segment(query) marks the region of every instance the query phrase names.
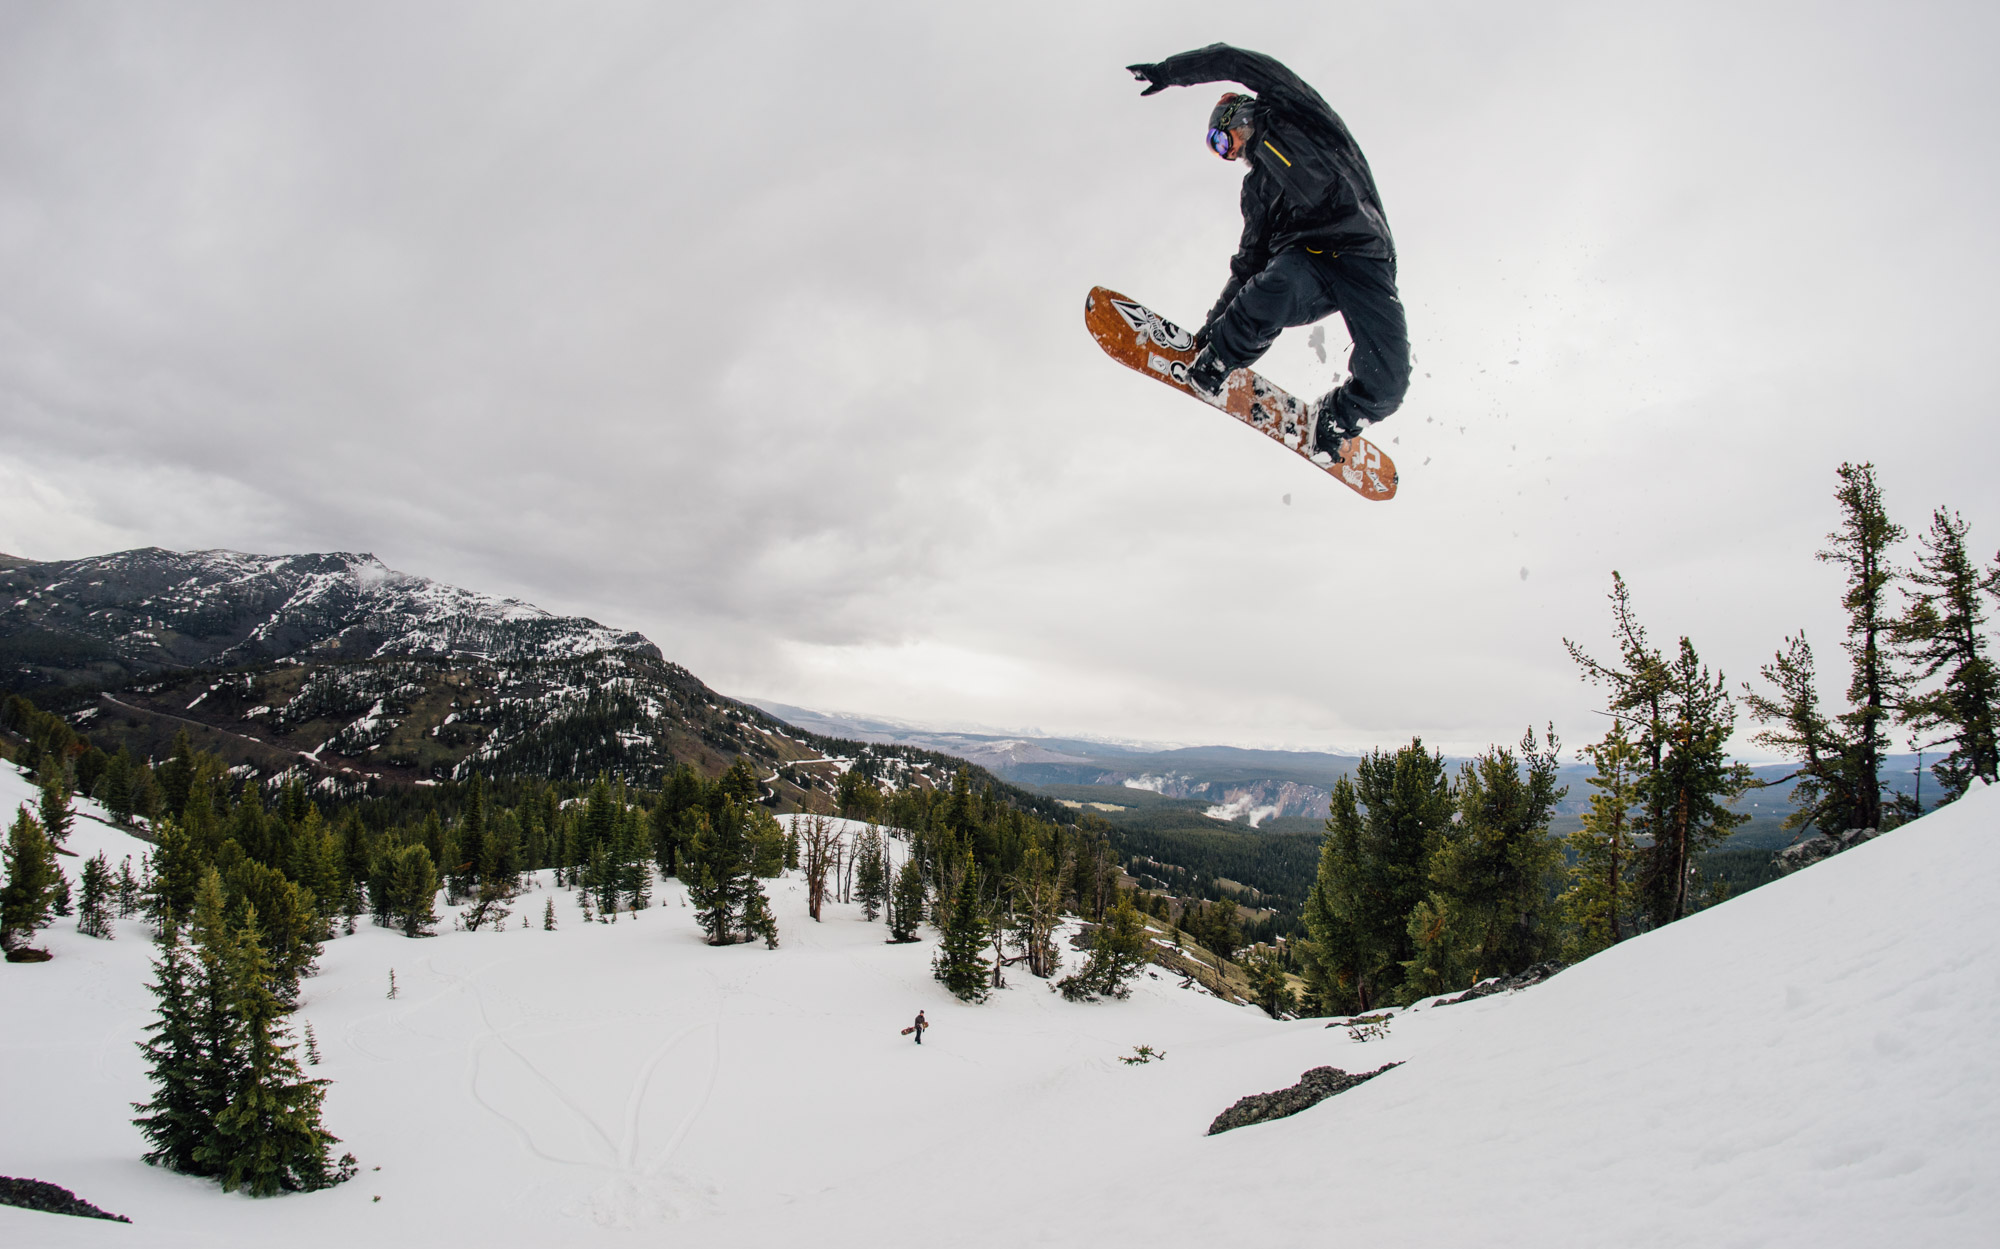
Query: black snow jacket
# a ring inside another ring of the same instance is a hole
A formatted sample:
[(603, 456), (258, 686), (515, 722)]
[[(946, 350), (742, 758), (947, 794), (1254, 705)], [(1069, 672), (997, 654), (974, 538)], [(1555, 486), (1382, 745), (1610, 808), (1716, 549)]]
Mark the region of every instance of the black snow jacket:
[(1234, 81), (1257, 94), (1249, 161), (1241, 195), (1244, 229), (1238, 251), (1231, 263), (1232, 278), (1216, 308), (1226, 307), (1242, 284), (1261, 271), (1275, 254), (1300, 246), (1319, 254), (1394, 259), (1394, 243), (1368, 163), (1341, 119), (1313, 88), (1273, 57), (1219, 43), (1138, 68), (1152, 85), (1146, 94), (1163, 87)]

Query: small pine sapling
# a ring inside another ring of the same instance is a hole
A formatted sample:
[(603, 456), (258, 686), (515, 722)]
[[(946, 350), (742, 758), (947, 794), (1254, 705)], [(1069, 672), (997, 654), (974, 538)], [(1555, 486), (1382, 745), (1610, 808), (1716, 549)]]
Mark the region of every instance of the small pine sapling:
[(137, 912), (143, 895), (140, 882), (133, 873), (131, 856), (123, 858), (116, 886), (117, 911), (119, 918), (130, 918)]
[(114, 939), (116, 934), (112, 910), (112, 898), (115, 891), (115, 885), (105, 856), (101, 852), (86, 862), (82, 876), (82, 894), (79, 907), (77, 930), (85, 935), (101, 939)]
[(8, 836), (5, 851), (6, 885), (0, 889), (0, 946), (12, 950), (32, 940), (34, 934), (49, 923), (59, 875), (52, 848), (39, 822), (24, 805), (19, 811)]
[(543, 928), (547, 931), (555, 931), (557, 927), (557, 920), (552, 896), (545, 900), (545, 907), (543, 919)]
[(389, 986), (387, 994), (387, 998), (393, 1000), (399, 996), (399, 991), (395, 971), (391, 967), (388, 974), (388, 982)]
[(745, 899), (743, 927), (748, 935), (762, 937), (768, 948), (776, 948), (779, 942), (777, 924), (762, 888), (753, 884)]

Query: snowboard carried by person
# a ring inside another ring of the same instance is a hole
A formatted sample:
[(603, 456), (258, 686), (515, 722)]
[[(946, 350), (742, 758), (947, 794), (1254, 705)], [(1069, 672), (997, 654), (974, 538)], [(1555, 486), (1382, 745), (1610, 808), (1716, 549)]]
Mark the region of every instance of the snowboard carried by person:
[(924, 1012), (920, 1010), (911, 1026), (903, 1028), (900, 1034), (907, 1036), (915, 1033), (915, 1043), (921, 1044), (923, 1032), (930, 1026)]
[[(1090, 326), (1100, 345), (1126, 363), (1189, 390), (1278, 439), (1335, 474), (1350, 459), (1343, 446), (1398, 409), (1410, 383), (1410, 357), (1404, 309), (1397, 291), (1394, 242), (1369, 165), (1343, 121), (1314, 89), (1273, 57), (1219, 43), (1155, 62), (1127, 66), (1149, 96), (1170, 87), (1232, 81), (1257, 94), (1224, 93), (1207, 117), (1206, 146), (1222, 160), (1247, 164), (1240, 199), (1244, 227), (1223, 291), (1198, 329), (1159, 341), (1151, 329), (1170, 322), (1102, 288), (1092, 292), (1086, 317), (1108, 307)], [(1296, 400), (1257, 376), (1240, 376), (1263, 356), (1284, 328), (1316, 323), (1338, 312), (1353, 343), (1346, 380), (1312, 403)], [(1119, 336), (1105, 336), (1121, 302), (1141, 310), (1154, 346), (1191, 353), (1185, 359), (1135, 360), (1113, 350)], [(1366, 498), (1392, 497), (1396, 473), (1378, 449), (1369, 444), (1371, 470), (1386, 489), (1360, 490)]]

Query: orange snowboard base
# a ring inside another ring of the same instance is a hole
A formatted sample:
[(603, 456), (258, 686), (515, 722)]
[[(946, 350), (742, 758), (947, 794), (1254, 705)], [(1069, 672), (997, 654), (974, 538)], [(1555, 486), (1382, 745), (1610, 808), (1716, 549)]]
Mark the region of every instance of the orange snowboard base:
[(1399, 476), (1391, 458), (1364, 437), (1351, 438), (1342, 444), (1339, 462), (1326, 463), (1312, 458), (1312, 420), (1309, 407), (1248, 368), (1232, 372), (1219, 398), (1211, 400), (1190, 388), (1185, 375), (1197, 354), (1191, 334), (1130, 299), (1103, 287), (1094, 287), (1086, 298), (1086, 325), (1101, 348), (1114, 359), (1217, 408), (1282, 445), (1370, 501), (1385, 501), (1395, 496)]

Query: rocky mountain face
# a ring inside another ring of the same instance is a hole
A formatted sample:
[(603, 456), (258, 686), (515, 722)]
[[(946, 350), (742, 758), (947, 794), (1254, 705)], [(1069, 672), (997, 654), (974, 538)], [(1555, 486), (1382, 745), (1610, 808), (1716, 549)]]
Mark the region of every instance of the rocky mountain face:
[(613, 631), (584, 618), (556, 616), (526, 603), (484, 595), (393, 571), (368, 554), (249, 555), (227, 551), (177, 552), (148, 548), (76, 560), (26, 564), (0, 571), (0, 671), (13, 689), (55, 684), (102, 684), (188, 667), (229, 667), (307, 656), (363, 659), (391, 655), (511, 662), (570, 658), (612, 649), (661, 659), (659, 650), (638, 633)]
[(715, 776), (740, 756), (754, 761), (779, 805), (810, 805), (850, 765), (890, 783), (939, 783), (960, 763), (932, 751), (827, 739), (712, 691), (641, 635), (393, 571), (366, 554), (249, 555), (224, 551), (178, 552), (149, 548), (84, 559), (0, 567), (0, 686), (70, 712), (95, 737), (125, 744), (141, 757), (162, 757), (177, 733), (265, 776), (305, 772), (323, 784), (347, 788), (481, 775), (586, 780), (604, 772), (650, 786), (680, 761)]

